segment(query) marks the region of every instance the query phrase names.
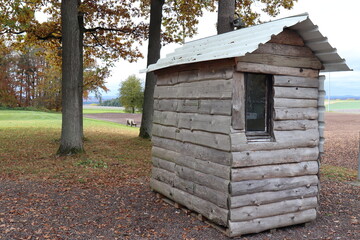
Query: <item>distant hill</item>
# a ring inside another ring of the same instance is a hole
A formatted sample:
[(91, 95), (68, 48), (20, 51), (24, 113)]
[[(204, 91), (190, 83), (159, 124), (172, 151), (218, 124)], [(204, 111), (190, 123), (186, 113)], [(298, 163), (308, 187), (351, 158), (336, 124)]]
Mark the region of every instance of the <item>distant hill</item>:
[[(351, 99), (360, 100), (360, 96), (346, 95), (342, 96), (331, 96), (330, 99), (333, 100), (339, 99), (344, 100)], [(328, 99), (328, 96), (326, 96), (326, 99)]]
[[(98, 99), (94, 96), (89, 96), (89, 98), (87, 99), (82, 100), (84, 101), (84, 104), (99, 104), (99, 99)], [(114, 99), (119, 97), (117, 96), (102, 96), (102, 101), (103, 101)]]

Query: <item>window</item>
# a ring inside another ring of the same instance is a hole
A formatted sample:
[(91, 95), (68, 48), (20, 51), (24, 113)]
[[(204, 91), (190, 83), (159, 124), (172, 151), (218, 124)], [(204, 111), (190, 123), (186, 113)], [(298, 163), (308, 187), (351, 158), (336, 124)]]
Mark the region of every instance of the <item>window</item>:
[(271, 126), (272, 104), (272, 75), (246, 73), (245, 76), (245, 85), (246, 89), (245, 98), (245, 124), (246, 134), (249, 140), (271, 140)]

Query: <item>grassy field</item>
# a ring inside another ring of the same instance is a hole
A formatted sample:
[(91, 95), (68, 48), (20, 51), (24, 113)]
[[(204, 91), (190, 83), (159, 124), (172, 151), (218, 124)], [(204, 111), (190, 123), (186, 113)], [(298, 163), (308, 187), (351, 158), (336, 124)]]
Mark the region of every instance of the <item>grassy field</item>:
[[(330, 103), (330, 111), (333, 110), (351, 110), (360, 109), (360, 100), (331, 100)], [(328, 101), (326, 104), (327, 110), (328, 108)]]
[(86, 153), (77, 156), (57, 157), (55, 154), (59, 146), (60, 133), (61, 127), (61, 114), (27, 111), (14, 111), (0, 110), (0, 178), (3, 177), (11, 178), (50, 179), (84, 183), (87, 182), (95, 182), (97, 183), (113, 181), (148, 175), (150, 167), (150, 141), (138, 138), (138, 129), (137, 129), (114, 123), (88, 119), (84, 120), (85, 149)]
[(83, 112), (85, 114), (101, 113), (125, 113), (125, 111), (124, 110), (110, 109), (85, 109), (84, 107)]

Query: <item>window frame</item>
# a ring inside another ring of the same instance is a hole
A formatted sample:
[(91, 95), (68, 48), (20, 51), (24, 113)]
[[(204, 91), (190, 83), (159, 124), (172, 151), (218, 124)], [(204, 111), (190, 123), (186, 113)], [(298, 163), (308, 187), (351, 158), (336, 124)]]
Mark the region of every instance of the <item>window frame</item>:
[[(248, 141), (273, 141), (273, 100), (274, 98), (273, 94), (274, 78), (272, 74), (255, 73), (249, 72), (250, 73), (244, 72), (245, 98), (244, 118), (245, 124), (245, 133)], [(265, 94), (266, 92), (265, 101), (265, 131), (249, 131), (247, 128), (247, 105), (248, 107), (247, 101), (249, 92), (248, 87), (249, 75), (262, 75), (266, 76), (266, 87)]]

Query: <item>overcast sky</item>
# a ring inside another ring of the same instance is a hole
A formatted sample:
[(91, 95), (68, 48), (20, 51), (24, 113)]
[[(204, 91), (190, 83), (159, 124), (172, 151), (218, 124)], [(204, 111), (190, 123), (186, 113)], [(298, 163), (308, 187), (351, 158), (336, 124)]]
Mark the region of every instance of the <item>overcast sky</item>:
[[(331, 96), (338, 96), (351, 95), (360, 96), (360, 30), (359, 32), (360, 16), (359, 12), (360, 6), (360, 0), (298, 0), (292, 10), (283, 10), (277, 18), (281, 18), (298, 14), (308, 12), (313, 23), (318, 26), (321, 33), (328, 38), (329, 43), (336, 48), (340, 57), (345, 58), (348, 66), (355, 71), (349, 72), (325, 73), (326, 79), (326, 90), (329, 94), (329, 84)], [(107, 86), (111, 91), (102, 95), (107, 96), (114, 96), (118, 95), (118, 91), (121, 81), (124, 81), (129, 75), (134, 74), (145, 81), (145, 74), (139, 74), (140, 70), (146, 68), (146, 63), (145, 59), (141, 59), (135, 63), (130, 63), (123, 61), (117, 62), (112, 72), (112, 76), (107, 81)], [(199, 34), (192, 39), (198, 39), (216, 34), (216, 13), (207, 13), (200, 22), (199, 29)], [(171, 44), (162, 48), (161, 55), (162, 57), (171, 52), (180, 45)], [(146, 42), (142, 48), (145, 57), (147, 45)], [(261, 19), (265, 21), (271, 20), (271, 18), (265, 16)]]

